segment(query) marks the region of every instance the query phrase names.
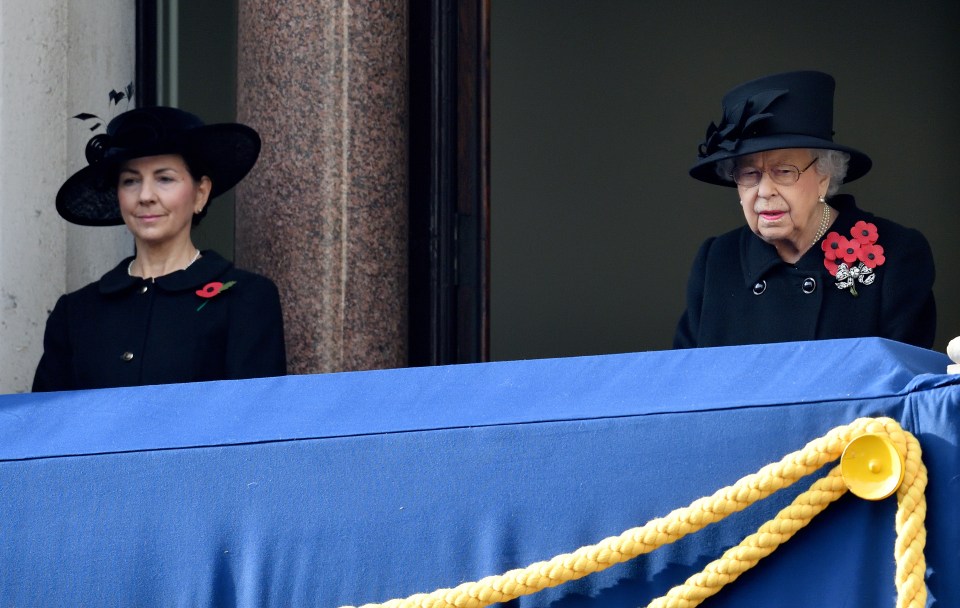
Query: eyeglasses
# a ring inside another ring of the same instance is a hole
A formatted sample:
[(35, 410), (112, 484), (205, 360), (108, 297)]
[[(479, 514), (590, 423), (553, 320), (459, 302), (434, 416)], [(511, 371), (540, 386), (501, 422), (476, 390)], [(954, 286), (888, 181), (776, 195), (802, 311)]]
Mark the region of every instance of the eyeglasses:
[(799, 179), (801, 174), (810, 168), (818, 159), (816, 156), (807, 166), (800, 170), (796, 165), (784, 164), (780, 164), (772, 167), (765, 171), (759, 168), (746, 166), (742, 167), (735, 167), (731, 175), (732, 179), (740, 186), (751, 188), (759, 185), (762, 178), (763, 173), (767, 173), (776, 184), (786, 186), (794, 185)]

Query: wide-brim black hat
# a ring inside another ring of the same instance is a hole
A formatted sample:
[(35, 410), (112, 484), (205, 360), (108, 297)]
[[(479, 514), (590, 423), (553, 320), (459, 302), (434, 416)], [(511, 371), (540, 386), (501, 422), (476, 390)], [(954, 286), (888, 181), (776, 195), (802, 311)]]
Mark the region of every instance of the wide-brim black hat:
[(815, 71), (797, 71), (763, 77), (737, 86), (726, 94), (722, 99), (723, 117), (719, 125), (711, 123), (707, 130), (705, 141), (700, 144), (698, 154), (699, 159), (689, 172), (692, 177), (711, 184), (736, 186), (732, 179), (725, 179), (716, 172), (715, 164), (722, 160), (777, 149), (802, 148), (839, 150), (851, 155), (844, 183), (849, 183), (865, 175), (871, 168), (872, 160), (859, 150), (833, 142), (833, 101), (835, 82), (830, 75)]
[(225, 123), (206, 125), (194, 114), (175, 108), (158, 106), (127, 111), (110, 121), (104, 134), (95, 135), (87, 144), (86, 155), (89, 165), (68, 178), (57, 193), (56, 206), (58, 213), (70, 223), (89, 226), (106, 226), (123, 224), (118, 202), (116, 176), (120, 165), (129, 159), (166, 154), (180, 154), (186, 159), (192, 171), (208, 176), (212, 183), (210, 197), (212, 199), (234, 187), (253, 167), (259, 155), (261, 144), (260, 137), (254, 129), (240, 123)]

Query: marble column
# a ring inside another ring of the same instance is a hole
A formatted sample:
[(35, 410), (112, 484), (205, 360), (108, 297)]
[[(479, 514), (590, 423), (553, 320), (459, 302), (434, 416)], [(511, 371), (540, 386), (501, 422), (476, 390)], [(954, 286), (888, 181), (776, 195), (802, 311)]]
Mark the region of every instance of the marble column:
[(355, 3), (344, 0), (239, 0), (237, 119), (259, 130), (264, 148), (257, 166), (236, 192), (236, 260), (239, 266), (270, 276), (280, 289), (285, 319), (290, 374), (399, 367), (406, 364), (407, 320), (407, 49), (406, 0), (389, 0)]

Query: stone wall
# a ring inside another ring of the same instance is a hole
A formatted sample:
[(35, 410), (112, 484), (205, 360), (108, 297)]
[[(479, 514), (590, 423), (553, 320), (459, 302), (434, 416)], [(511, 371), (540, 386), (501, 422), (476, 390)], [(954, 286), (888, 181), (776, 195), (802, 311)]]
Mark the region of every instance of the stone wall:
[(69, 118), (81, 112), (93, 113), (108, 119), (128, 107), (110, 105), (108, 94), (111, 89), (121, 89), (134, 80), (135, 0), (105, 3), (98, 0), (31, 0), (0, 3), (0, 393), (29, 391), (37, 361), (42, 353), (42, 338), (46, 317), (60, 295), (94, 280), (132, 251), (132, 241), (124, 228), (81, 228), (67, 224), (54, 210), (56, 191), (67, 176), (85, 164), (83, 148), (91, 134), (86, 123)]

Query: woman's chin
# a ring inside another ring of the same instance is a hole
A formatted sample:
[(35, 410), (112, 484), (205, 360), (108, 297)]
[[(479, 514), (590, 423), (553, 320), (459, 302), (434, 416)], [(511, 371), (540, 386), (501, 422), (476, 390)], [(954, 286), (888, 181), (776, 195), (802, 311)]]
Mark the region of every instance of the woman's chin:
[(769, 244), (776, 246), (790, 243), (790, 237), (793, 232), (784, 228), (774, 227), (765, 227), (761, 225), (756, 232), (756, 233), (761, 239)]

